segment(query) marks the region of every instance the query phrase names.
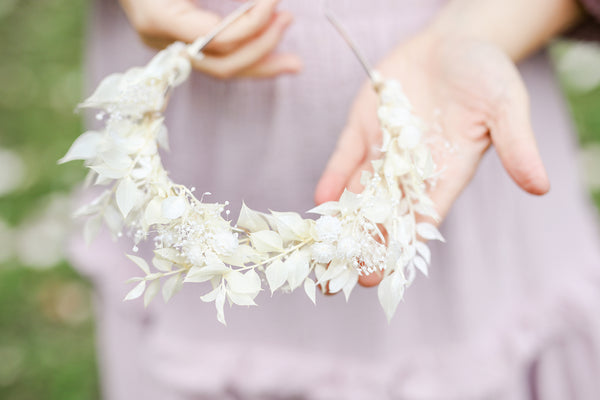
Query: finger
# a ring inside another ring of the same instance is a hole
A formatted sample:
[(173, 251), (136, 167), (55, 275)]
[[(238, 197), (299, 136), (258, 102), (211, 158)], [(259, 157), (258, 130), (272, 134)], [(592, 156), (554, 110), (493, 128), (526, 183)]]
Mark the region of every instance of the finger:
[[(376, 286), (380, 283), (383, 278), (384, 273), (380, 269), (367, 275), (359, 275), (358, 280), (358, 284), (364, 287), (372, 287)], [(325, 282), (327, 283), (323, 286), (319, 283), (318, 287), (322, 293), (326, 296), (333, 296), (341, 292), (341, 290), (337, 292), (333, 293), (329, 290), (329, 282)]]
[(512, 94), (510, 98), (503, 99), (497, 118), (492, 123), (490, 127), (491, 138), (505, 169), (516, 183), (523, 189), (531, 194), (540, 195), (547, 193), (550, 187), (549, 180), (539, 152), (531, 125), (527, 92), (520, 80), (514, 90), (508, 92)]
[(315, 204), (321, 204), (325, 202), (338, 200), (350, 178), (365, 159), (366, 155), (366, 146), (363, 137), (355, 126), (347, 126), (342, 133), (339, 139), (335, 149), (317, 185), (315, 192)]
[(219, 56), (205, 55), (201, 58), (192, 60), (193, 66), (200, 71), (223, 79), (232, 78), (242, 71), (258, 62), (265, 57), (275, 49), (280, 41), (285, 30), (293, 20), (290, 13), (282, 13), (276, 16), (272, 24), (260, 36), (245, 44), (234, 52), (223, 56)]
[[(190, 43), (207, 34), (221, 21), (221, 17), (214, 13), (203, 10), (197, 7), (193, 1), (173, 1), (168, 7), (157, 7), (134, 11), (132, 6), (127, 6), (128, 2), (123, 3), (134, 26), (141, 36), (154, 47), (163, 47), (171, 41), (181, 41)], [(264, 29), (271, 19), (279, 0), (259, 0), (255, 6), (216, 37), (207, 45), (206, 50), (220, 53), (229, 52), (240, 43), (247, 40)], [(163, 39), (157, 43), (151, 39)]]
[(475, 147), (471, 149), (467, 146), (462, 146), (465, 150), (459, 153), (444, 153), (445, 157), (438, 158), (435, 162), (441, 167), (440, 175), (433, 185), (429, 187), (428, 193), (440, 218), (437, 221), (432, 218), (426, 218), (420, 215), (417, 216), (419, 222), (425, 221), (437, 225), (443, 220), (462, 191), (471, 180), (484, 153), (488, 144), (482, 141), (481, 145)]
[(360, 275), (358, 279), (358, 284), (364, 287), (371, 287), (375, 286), (379, 284), (383, 278), (383, 271), (379, 270), (377, 270), (367, 275)]
[(347, 182), (345, 183), (344, 188), (351, 192), (358, 194), (364, 190), (364, 186), (361, 181), (363, 175), (363, 171), (372, 171), (371, 164), (371, 159), (367, 158), (358, 166), (355, 169), (351, 174)]
[(144, 44), (152, 48), (156, 49), (161, 50), (165, 48), (170, 44), (173, 42), (171, 40), (162, 38), (142, 35), (141, 34), (139, 35)]
[(226, 53), (230, 51), (241, 43), (247, 41), (251, 38), (258, 35), (262, 31), (266, 29), (276, 11), (276, 8), (280, 0), (258, 0), (256, 5), (242, 16), (234, 23), (215, 38), (206, 48), (207, 51)]
[(166, 41), (167, 44), (175, 40), (191, 43), (197, 38), (206, 34), (220, 22), (221, 18), (216, 14), (199, 9), (192, 1), (179, 0), (166, 5), (159, 2), (153, 7), (136, 8), (129, 2), (122, 2), (125, 10), (132, 24), (138, 33), (143, 37), (145, 42)]
[(302, 68), (302, 63), (298, 56), (291, 54), (271, 54), (254, 65), (238, 73), (238, 76), (242, 77), (265, 78), (273, 77), (285, 73), (298, 73)]

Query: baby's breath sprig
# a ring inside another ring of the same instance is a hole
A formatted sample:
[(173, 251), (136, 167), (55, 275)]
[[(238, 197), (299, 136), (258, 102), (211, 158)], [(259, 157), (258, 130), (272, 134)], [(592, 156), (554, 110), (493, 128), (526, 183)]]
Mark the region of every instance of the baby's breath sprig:
[(317, 287), (326, 288), (332, 293), (343, 291), (347, 299), (357, 282), (359, 276), (376, 272), (385, 275), (378, 289), (379, 300), (388, 318), (392, 317), (405, 289), (412, 283), (417, 269), (426, 275), (430, 254), (427, 244), (418, 240), (443, 239), (435, 226), (425, 222), (417, 223), (417, 215), (437, 218), (434, 206), (426, 192), (427, 182), (434, 174), (435, 167), (429, 150), (422, 140), (423, 127), (397, 81), (383, 79), (374, 71), (369, 72), (380, 101), (378, 112), (383, 138), (380, 158), (372, 162), (373, 172), (364, 172), (362, 182), (365, 188), (359, 195), (345, 190), (339, 200), (325, 203), (309, 211), (320, 216), (317, 220), (303, 218), (296, 212), (257, 212), (243, 205), (236, 226), (222, 216), (229, 214), (228, 203), (210, 203), (195, 197), (192, 190), (171, 180), (161, 162), (159, 148), (168, 149), (167, 132), (162, 114), (171, 90), (186, 81), (191, 69), (190, 58), (198, 51), (197, 46), (175, 43), (156, 55), (147, 66), (108, 76), (80, 107), (101, 110), (98, 116), (105, 122), (103, 130), (86, 132), (79, 137), (60, 161), (83, 160), (90, 170), (88, 181), (108, 188), (98, 197), (75, 214), (88, 217), (84, 230), (86, 240), (92, 240), (103, 221), (116, 237), (125, 233), (133, 239), (135, 253), (140, 242), (151, 239), (154, 243), (154, 255), (151, 262), (134, 255), (127, 256), (143, 270), (144, 276), (131, 279), (137, 283), (124, 300), (132, 300), (143, 295), (146, 306), (161, 290), (166, 302), (185, 284), (206, 282), (211, 288), (200, 299), (216, 304), (218, 320), (225, 325), (224, 304), (255, 305), (255, 298), (262, 289), (261, 275), (265, 277), (270, 291), (292, 291), (302, 286), (307, 296), (315, 303)]

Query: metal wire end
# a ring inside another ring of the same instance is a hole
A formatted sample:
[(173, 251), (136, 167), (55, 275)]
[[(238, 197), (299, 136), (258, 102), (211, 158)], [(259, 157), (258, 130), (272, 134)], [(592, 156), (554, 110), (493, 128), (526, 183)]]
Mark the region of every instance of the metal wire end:
[(249, 10), (255, 6), (256, 2), (254, 0), (245, 2), (235, 10), (224, 18), (215, 28), (207, 34), (196, 39), (193, 43), (189, 45), (187, 51), (191, 57), (198, 57), (203, 49), (219, 34)]
[(345, 28), (342, 24), (333, 13), (327, 5), (327, 0), (322, 1), (323, 12), (325, 16), (328, 20), (342, 37), (351, 49), (362, 66), (371, 81), (375, 86), (378, 81), (374, 71), (370, 64), (359, 49), (356, 43), (350, 36)]

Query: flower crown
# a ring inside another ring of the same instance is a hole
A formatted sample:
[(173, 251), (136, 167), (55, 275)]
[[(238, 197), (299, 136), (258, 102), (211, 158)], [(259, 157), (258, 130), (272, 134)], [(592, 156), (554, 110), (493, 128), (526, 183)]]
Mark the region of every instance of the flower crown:
[(255, 305), (255, 299), (265, 283), (271, 291), (293, 291), (301, 286), (313, 303), (317, 287), (332, 293), (343, 291), (347, 300), (361, 275), (379, 273), (384, 276), (378, 288), (379, 300), (388, 319), (392, 317), (405, 289), (413, 282), (417, 269), (426, 275), (431, 254), (425, 240), (444, 240), (433, 224), (417, 221), (417, 215), (437, 219), (434, 205), (425, 190), (436, 169), (431, 154), (422, 139), (423, 125), (413, 112), (409, 101), (396, 80), (383, 80), (376, 72), (368, 70), (379, 99), (378, 114), (382, 133), (381, 158), (372, 161), (373, 172), (364, 171), (361, 181), (365, 188), (359, 195), (345, 190), (338, 201), (327, 202), (307, 211), (319, 216), (316, 220), (303, 218), (296, 212), (257, 212), (243, 204), (236, 225), (226, 219), (228, 203), (210, 203), (193, 195), (194, 190), (172, 182), (161, 162), (159, 147), (168, 150), (167, 133), (163, 115), (171, 90), (185, 81), (191, 72), (191, 58), (211, 39), (211, 34), (191, 45), (176, 42), (160, 52), (144, 67), (108, 76), (80, 107), (102, 110), (97, 116), (106, 123), (102, 131), (88, 131), (78, 137), (60, 163), (82, 159), (90, 170), (87, 181), (108, 187), (100, 196), (76, 212), (75, 216), (88, 216), (83, 232), (87, 242), (91, 241), (104, 221), (114, 235), (120, 237), (123, 231), (133, 238), (135, 252), (140, 242), (150, 239), (154, 241), (154, 256), (150, 263), (138, 256), (128, 256), (145, 274), (130, 280), (137, 283), (124, 299), (131, 300), (143, 295), (145, 306), (161, 291), (166, 302), (186, 283), (209, 282), (211, 288), (200, 299), (215, 303), (218, 320), (225, 325), (224, 304)]

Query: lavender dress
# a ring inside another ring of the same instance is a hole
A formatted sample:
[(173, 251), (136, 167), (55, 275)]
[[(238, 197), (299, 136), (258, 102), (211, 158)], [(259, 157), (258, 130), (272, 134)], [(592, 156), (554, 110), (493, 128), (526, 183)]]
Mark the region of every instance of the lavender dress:
[[(111, 400), (148, 399), (166, 400), (207, 399), (600, 399), (600, 255), (596, 216), (577, 176), (574, 137), (566, 109), (545, 53), (539, 53), (519, 66), (531, 95), (533, 122), (553, 186), (549, 195), (537, 199), (520, 191), (505, 173), (494, 151), (488, 152), (473, 181), (454, 206), (442, 229), (449, 243), (435, 247), (430, 278), (419, 277), (407, 293), (392, 322), (388, 324), (372, 289), (356, 288), (347, 305), (343, 296), (318, 297), (316, 307), (300, 292), (288, 295), (262, 293), (255, 308), (238, 307), (227, 310), (228, 327), (217, 323), (213, 304), (201, 303), (198, 286), (187, 287), (167, 305), (158, 300), (145, 310), (140, 301), (122, 303), (129, 286), (123, 281), (139, 272), (122, 255), (130, 248), (102, 236), (89, 249), (78, 243), (72, 245), (73, 262), (94, 281), (97, 291), (98, 343), (104, 397)], [(316, 2), (284, 1), (281, 7), (292, 11), (297, 20), (280, 47), (300, 54), (306, 64), (303, 74), (270, 80), (221, 82), (198, 74), (176, 91), (167, 116), (173, 150), (166, 163), (174, 180), (215, 194), (214, 200), (230, 200), (235, 211), (243, 198), (252, 208), (303, 211), (312, 207), (313, 191), (346, 118), (350, 103), (365, 77), (356, 60), (321, 15)], [(337, 12), (372, 60), (381, 59), (396, 43), (422, 27), (441, 5), (439, 0), (348, 0), (335, 3)], [(93, 86), (109, 73), (145, 63), (152, 54), (140, 44), (114, 0), (102, 0), (95, 3), (88, 68)], [(233, 2), (206, 0), (201, 6), (225, 13), (235, 6)]]

